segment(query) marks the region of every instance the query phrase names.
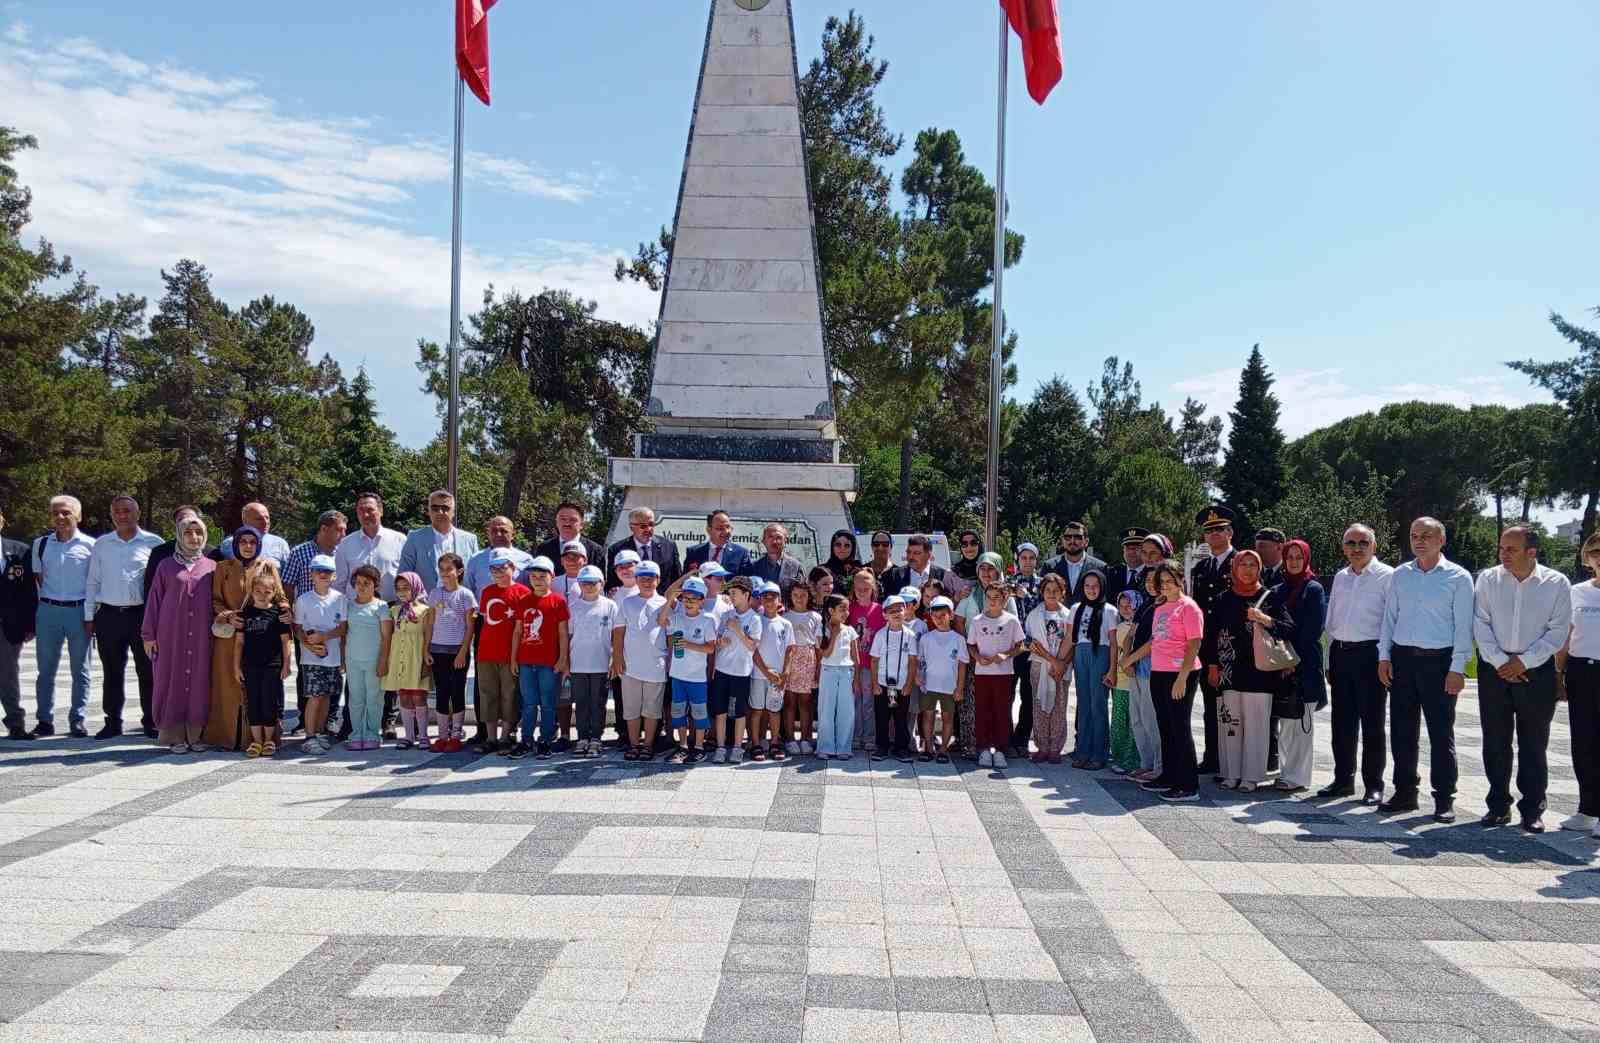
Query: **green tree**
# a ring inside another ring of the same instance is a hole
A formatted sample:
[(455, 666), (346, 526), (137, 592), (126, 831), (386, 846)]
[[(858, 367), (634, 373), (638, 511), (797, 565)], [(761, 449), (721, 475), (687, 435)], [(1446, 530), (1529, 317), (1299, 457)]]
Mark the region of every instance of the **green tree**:
[(1228, 443), (1219, 478), (1219, 485), (1223, 500), (1253, 515), (1275, 504), (1283, 496), (1284, 480), (1282, 457), (1285, 440), (1279, 425), (1279, 401), (1271, 390), (1273, 380), (1257, 343), (1253, 348), (1240, 377), (1238, 401), (1230, 416)]
[[(1068, 520), (1082, 518), (1094, 504), (1102, 487), (1087, 413), (1075, 390), (1058, 375), (1037, 387), (1031, 400), (1020, 408), (1001, 459), (1001, 527), (1019, 533), (1034, 516), (1049, 519), (1055, 527)], [(1044, 547), (1054, 547), (1055, 535), (1051, 535)]]
[(391, 429), (380, 423), (372, 383), (363, 365), (350, 382), (342, 381), (325, 406), (331, 432), (315, 472), (306, 479), (302, 520), (307, 529), (314, 527), (317, 514), (333, 508), (351, 515), (351, 528), (356, 524), (352, 513), (356, 494), (374, 490), (384, 497), (386, 506), (385, 524), (395, 527), (405, 519), (389, 516), (388, 501), (401, 499), (399, 459), (401, 453)]
[[(518, 520), (525, 503), (536, 512), (574, 495), (596, 500), (606, 484), (605, 456), (629, 453), (633, 432), (641, 428), (649, 377), (650, 344), (638, 329), (595, 317), (596, 305), (559, 290), (544, 290), (530, 298), (514, 292), (498, 298), (492, 287), (484, 293), (483, 309), (469, 318), (470, 331), (462, 339), (459, 386), (463, 413), (463, 442), (501, 471), (503, 478), (499, 512)], [(437, 343), (421, 342), (418, 366), (443, 415), (449, 387), (445, 352)]]
[[(1572, 357), (1551, 363), (1530, 359), (1506, 364), (1552, 394), (1565, 413), (1567, 424), (1553, 447), (1552, 489), (1566, 495), (1569, 505), (1583, 507), (1580, 542), (1595, 531), (1597, 506), (1600, 502), (1600, 332), (1571, 323), (1553, 311), (1549, 319), (1558, 334), (1577, 350)], [(1593, 312), (1600, 317), (1600, 307)]]
[(1174, 456), (1155, 449), (1146, 449), (1120, 458), (1107, 481), (1104, 499), (1092, 512), (1089, 519), (1091, 542), (1098, 548), (1116, 548), (1120, 543), (1120, 530), (1137, 524), (1167, 534), (1181, 547), (1184, 534), (1192, 532), (1194, 515), (1207, 503), (1207, 493), (1192, 471)]
[(1221, 418), (1216, 416), (1206, 417), (1206, 404), (1187, 397), (1181, 409), (1175, 439), (1178, 456), (1195, 474), (1198, 480), (1208, 489), (1215, 483), (1218, 471), (1218, 456), (1223, 425)]
[(1260, 524), (1281, 528), (1289, 537), (1305, 539), (1312, 547), (1312, 565), (1324, 578), (1324, 587), (1331, 586), (1331, 575), (1344, 564), (1342, 545), (1343, 533), (1349, 525), (1359, 522), (1372, 526), (1377, 533), (1380, 557), (1391, 563), (1399, 563), (1402, 548), (1396, 539), (1396, 530), (1387, 520), (1387, 481), (1371, 471), (1362, 482), (1346, 483), (1339, 480), (1330, 468), (1323, 468), (1317, 480), (1305, 483), (1295, 482), (1278, 502), (1259, 516)]
[(868, 451), (860, 462), (860, 488), (852, 510), (853, 519), (858, 529), (886, 528), (898, 531), (951, 531), (963, 518), (969, 521), (973, 516), (965, 501), (966, 491), (964, 476), (953, 475), (942, 466), (942, 461), (923, 451), (916, 452), (912, 462), (911, 497), (904, 527), (898, 521), (901, 509), (901, 453), (899, 445), (880, 445)]

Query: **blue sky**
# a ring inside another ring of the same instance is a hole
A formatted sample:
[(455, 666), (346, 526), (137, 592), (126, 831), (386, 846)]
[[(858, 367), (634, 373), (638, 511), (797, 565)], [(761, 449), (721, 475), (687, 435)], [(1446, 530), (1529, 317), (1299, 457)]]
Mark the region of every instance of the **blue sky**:
[[(1056, 372), (1081, 388), (1108, 353), (1132, 360), (1148, 394), (1173, 406), (1192, 393), (1221, 413), (1232, 405), (1240, 363), (1258, 340), (1277, 374), (1289, 435), (1397, 399), (1522, 403), (1538, 396), (1500, 361), (1563, 353), (1544, 316), (1553, 308), (1575, 318), (1599, 303), (1600, 184), (1600, 7), (1584, 0), (1544, 0), (1530, 7), (1482, 1), (1087, 4), (1063, 0), (1067, 79), (1042, 109), (1027, 101), (1013, 47), (1009, 169), (1011, 225), (1028, 236), (1024, 261), (1007, 276), (1006, 312), (1021, 337), (1021, 395)], [(417, 337), (446, 337), (448, 285), (451, 3), (217, 3), (197, 18), (192, 2), (77, 0), (70, 4), (0, 3), (0, 92), (9, 122), (40, 137), (43, 149), (20, 163), (36, 192), (35, 225), (106, 287), (159, 295), (158, 269), (190, 255), (211, 267), (220, 293), (236, 304), (266, 292), (299, 304), (317, 322), (319, 348), (374, 372), (388, 421), (408, 443), (424, 442), (437, 425), (413, 369)], [(564, 4), (503, 0), (491, 14), (494, 107), (468, 104), (467, 303), (491, 280), (502, 288), (566, 287), (599, 301), (603, 314), (645, 324), (656, 315), (652, 296), (610, 280), (612, 261), (672, 217), (705, 21), (704, 0)], [(863, 0), (856, 5), (892, 67), (881, 96), (892, 125), (908, 136), (929, 125), (957, 129), (974, 163), (993, 170), (996, 8), (980, 0)], [(845, 4), (794, 0), (802, 65), (816, 53), (823, 22)]]

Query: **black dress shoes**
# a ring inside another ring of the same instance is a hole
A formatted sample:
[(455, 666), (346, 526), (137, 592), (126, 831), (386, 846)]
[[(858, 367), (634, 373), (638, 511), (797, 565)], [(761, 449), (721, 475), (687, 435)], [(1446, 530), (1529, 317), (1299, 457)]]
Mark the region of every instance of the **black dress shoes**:
[(142, 729), (143, 735), (147, 738), (154, 739), (158, 737), (159, 733), (158, 729), (152, 726), (144, 726)]
[(1337, 781), (1317, 791), (1316, 796), (1324, 799), (1352, 797), (1356, 794), (1353, 783), (1342, 783)]
[(88, 738), (88, 733), (86, 727), (80, 723), (78, 724), (72, 724), (69, 729), (69, 737), (76, 739)]
[(117, 724), (107, 723), (103, 728), (96, 732), (94, 738), (98, 740), (104, 740), (119, 737), (123, 735), (123, 729), (120, 723)]
[(39, 721), (31, 732), (34, 738), (54, 736), (56, 733), (53, 723), (48, 721)]
[(1533, 834), (1540, 834), (1545, 832), (1545, 826), (1540, 815), (1524, 819), (1521, 824), (1521, 828), (1526, 832)]
[(7, 738), (11, 740), (22, 741), (31, 741), (36, 737), (22, 725), (16, 725), (8, 728), (7, 733)]
[(1433, 817), (1436, 822), (1443, 824), (1455, 823), (1457, 817), (1452, 804), (1436, 804), (1436, 809)]
[(1367, 790), (1364, 795), (1361, 803), (1366, 806), (1377, 806), (1381, 804), (1383, 799), (1383, 791), (1381, 787)]
[(1391, 799), (1378, 805), (1379, 812), (1386, 814), (1392, 814), (1417, 811), (1419, 807), (1416, 795), (1403, 795), (1397, 792)]
[(1509, 812), (1495, 812), (1491, 810), (1484, 815), (1481, 820), (1481, 825), (1486, 828), (1492, 828), (1510, 825), (1511, 819)]

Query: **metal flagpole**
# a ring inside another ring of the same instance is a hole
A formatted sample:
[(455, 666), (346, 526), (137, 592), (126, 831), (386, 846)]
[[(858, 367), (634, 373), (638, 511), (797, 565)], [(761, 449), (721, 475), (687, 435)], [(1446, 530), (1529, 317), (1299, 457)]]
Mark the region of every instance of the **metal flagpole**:
[(990, 388), (985, 520), (986, 546), (994, 548), (998, 532), (999, 463), (1002, 375), (1003, 311), (1002, 304), (1005, 251), (1005, 146), (1009, 29), (1006, 11), (1002, 6), (999, 18), (998, 92), (997, 111), (997, 159), (995, 183), (995, 250), (992, 324), (993, 334), (990, 370)]
[(450, 332), (448, 353), (447, 488), (453, 497), (458, 497), (459, 433), (459, 368), (462, 199), (464, 133), (465, 85), (460, 73), (452, 62), (455, 84), (455, 110), (454, 133)]

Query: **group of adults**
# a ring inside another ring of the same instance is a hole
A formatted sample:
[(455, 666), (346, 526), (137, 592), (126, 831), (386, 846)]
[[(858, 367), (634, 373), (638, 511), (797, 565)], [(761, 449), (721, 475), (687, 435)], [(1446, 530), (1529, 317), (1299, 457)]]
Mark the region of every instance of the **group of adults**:
[[(1540, 833), (1547, 804), (1549, 733), (1559, 701), (1567, 701), (1581, 805), (1562, 825), (1595, 832), (1600, 811), (1600, 588), (1593, 579), (1575, 584), (1539, 561), (1540, 535), (1523, 524), (1501, 533), (1498, 564), (1476, 577), (1444, 555), (1446, 527), (1427, 516), (1409, 526), (1411, 559), (1394, 568), (1382, 562), (1374, 528), (1356, 522), (1343, 535), (1344, 565), (1324, 587), (1305, 542), (1268, 527), (1254, 534), (1253, 548), (1236, 548), (1233, 511), (1214, 503), (1195, 518), (1207, 552), (1185, 576), (1171, 538), (1135, 526), (1122, 532), (1122, 562), (1112, 567), (1090, 552), (1086, 526), (1067, 523), (1053, 558), (1024, 543), (1007, 564), (972, 529), (956, 533), (952, 566), (936, 565), (929, 536), (910, 536), (897, 562), (892, 534), (875, 530), (865, 556), (853, 531), (835, 532), (822, 567), (845, 592), (867, 571), (878, 601), (936, 580), (954, 600), (976, 599), (998, 583), (1019, 616), (1038, 604), (1043, 577), (1060, 575), (1068, 603), (1116, 607), (1124, 592), (1136, 592), (1131, 645), (1151, 661), (1134, 676), (1126, 715), (1138, 762), (1130, 776), (1169, 800), (1194, 800), (1203, 774), (1231, 790), (1272, 789), (1294, 793), (1310, 787), (1315, 717), (1330, 701), (1334, 776), (1317, 797), (1355, 798), (1389, 815), (1419, 810), (1421, 733), (1427, 727), (1433, 816), (1454, 822), (1458, 769), (1453, 726), (1475, 648), (1484, 766), (1490, 784), (1484, 825), (1511, 822), (1513, 765), (1522, 828)], [(538, 555), (567, 565), (603, 564), (608, 591), (643, 561), (656, 563), (663, 586), (707, 565), (788, 588), (811, 580), (780, 523), (766, 525), (758, 554), (734, 540), (732, 518), (720, 509), (707, 515), (706, 540), (681, 555), (675, 542), (657, 535), (653, 509), (631, 510), (628, 536), (605, 547), (586, 536), (583, 505), (561, 503), (552, 536), (530, 553), (516, 546), (516, 525), (506, 516), (488, 520), (485, 543), (456, 525), (454, 497), (440, 489), (428, 496), (428, 524), (405, 533), (385, 526), (382, 494), (365, 491), (354, 500), (355, 529), (341, 511), (324, 511), (311, 538), (293, 546), (272, 530), (270, 509), (255, 501), (242, 507), (240, 525), (216, 543), (198, 508), (186, 505), (173, 512), (174, 539), (167, 541), (141, 527), (140, 505), (122, 494), (108, 504), (114, 528), (96, 539), (81, 531), (82, 504), (65, 494), (50, 501), (51, 529), (25, 543), (5, 538), (0, 579), (0, 693), (7, 736), (18, 741), (53, 735), (56, 680), (65, 652), (70, 680), (69, 732), (86, 738), (92, 643), (103, 668), (101, 740), (123, 735), (127, 664), (132, 660), (144, 735), (238, 750), (249, 739), (242, 694), (231, 666), (233, 631), (256, 577), (270, 572), (290, 602), (313, 588), (311, 563), (324, 555), (334, 560), (334, 587), (347, 592), (355, 569), (369, 565), (380, 575), (377, 596), (393, 603), (395, 577), (413, 571), (433, 590), (441, 557), (452, 553), (466, 562), (465, 583), (475, 594), (490, 583), (490, 557), (509, 555), (522, 572)], [(1012, 751), (1026, 755), (1034, 724), (1034, 679), (1025, 650), (1015, 658), (1017, 712)], [(36, 724), (26, 727), (18, 676), (19, 650), (37, 640)], [(1581, 565), (1600, 577), (1600, 534), (1580, 549)], [(1203, 749), (1196, 751), (1190, 718), (1197, 691), (1203, 708)], [(1100, 768), (1108, 758), (1093, 749), (1069, 754), (1078, 766)], [(1084, 708), (1099, 701), (1076, 699), (1080, 748)], [(1384, 783), (1392, 756), (1392, 792)]]

